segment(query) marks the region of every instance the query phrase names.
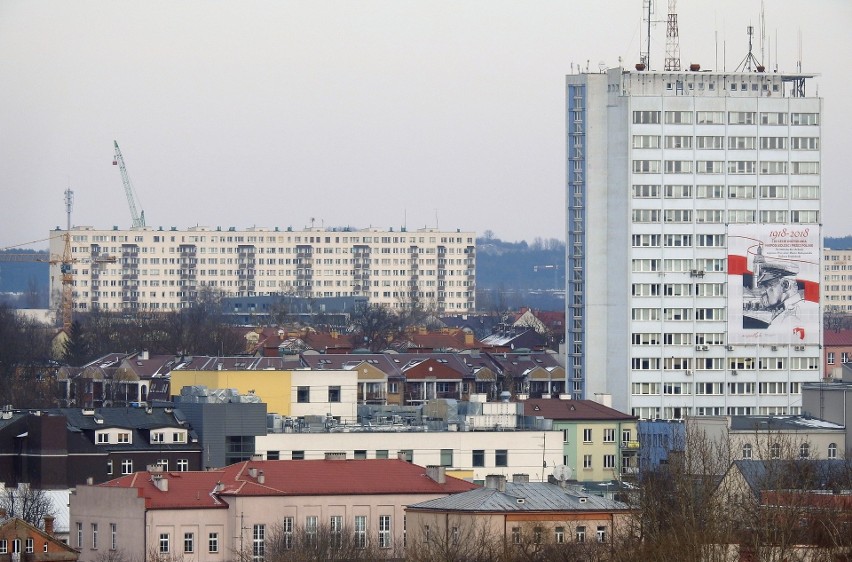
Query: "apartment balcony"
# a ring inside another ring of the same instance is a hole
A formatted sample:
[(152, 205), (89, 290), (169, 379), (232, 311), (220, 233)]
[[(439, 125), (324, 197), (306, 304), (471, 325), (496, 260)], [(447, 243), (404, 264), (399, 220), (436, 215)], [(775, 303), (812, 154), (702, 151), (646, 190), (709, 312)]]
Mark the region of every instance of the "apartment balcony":
[(640, 446), (640, 442), (636, 440), (631, 440), (627, 441), (621, 441), (621, 451), (633, 451), (638, 452)]

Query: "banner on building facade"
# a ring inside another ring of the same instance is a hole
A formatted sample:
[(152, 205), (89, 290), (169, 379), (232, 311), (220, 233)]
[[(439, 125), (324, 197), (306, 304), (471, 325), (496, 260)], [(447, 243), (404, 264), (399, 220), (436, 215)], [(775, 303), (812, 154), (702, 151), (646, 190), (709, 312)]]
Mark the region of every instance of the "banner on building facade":
[(820, 325), (820, 238), (818, 225), (729, 225), (728, 233), (728, 343), (735, 344), (752, 343), (802, 345), (819, 343)]

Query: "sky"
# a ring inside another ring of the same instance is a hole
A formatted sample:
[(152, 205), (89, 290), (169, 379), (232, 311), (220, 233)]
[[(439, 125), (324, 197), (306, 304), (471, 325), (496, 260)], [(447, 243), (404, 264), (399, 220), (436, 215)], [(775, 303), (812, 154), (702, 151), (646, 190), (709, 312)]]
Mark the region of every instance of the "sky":
[[(147, 224), (156, 227), (363, 227), (486, 231), (507, 241), (564, 238), (565, 143), (565, 74), (637, 63), (642, 45), (642, 0), (505, 1), (501, 0), (259, 1), (0, 0), (0, 249), (45, 239), (50, 229), (67, 224), (62, 194), (68, 186), (75, 192), (72, 225), (130, 228), (131, 218), (118, 167), (113, 165), (113, 139), (118, 141)], [(841, 64), (852, 52), (852, 3), (847, 0), (766, 0), (764, 65), (795, 73), (801, 45), (802, 72), (820, 74), (807, 91), (823, 97), (823, 232), (829, 236), (852, 234), (846, 220), (848, 177), (841, 170), (852, 121), (852, 73)], [(682, 0), (677, 6), (682, 64), (700, 63), (703, 69), (733, 70), (748, 53), (747, 25), (760, 26), (760, 0)], [(660, 69), (664, 60), (667, 1), (656, 0), (651, 46), (651, 68)], [(759, 35), (755, 35), (755, 54), (761, 59)]]

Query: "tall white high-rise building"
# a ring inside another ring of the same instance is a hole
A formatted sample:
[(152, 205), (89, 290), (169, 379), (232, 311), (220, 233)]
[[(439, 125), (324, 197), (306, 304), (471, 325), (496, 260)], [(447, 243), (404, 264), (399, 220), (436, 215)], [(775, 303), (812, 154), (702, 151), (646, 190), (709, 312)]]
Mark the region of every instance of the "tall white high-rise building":
[(805, 89), (813, 75), (751, 72), (673, 71), (635, 71), (618, 68), (601, 73), (567, 76), (567, 243), (566, 352), (568, 385), (576, 397), (611, 393), (615, 408), (646, 418), (678, 419), (690, 415), (793, 414), (801, 411), (800, 384), (819, 380), (821, 328), (820, 295), (820, 164), (822, 100)]
[[(475, 309), (475, 232), (445, 231), (429, 228), (408, 231), (316, 227), (302, 230), (254, 227), (243, 230), (197, 226), (185, 230), (144, 227), (127, 230), (100, 230), (80, 225), (70, 230), (74, 310), (83, 311), (96, 308), (108, 310), (174, 310), (192, 306), (206, 288), (229, 298), (284, 294), (306, 297), (366, 297), (369, 302), (399, 309), (416, 302), (435, 312), (469, 312)], [(54, 306), (59, 297), (62, 277), (59, 262), (51, 265), (51, 296)], [(65, 231), (51, 231), (51, 255), (63, 255)]]

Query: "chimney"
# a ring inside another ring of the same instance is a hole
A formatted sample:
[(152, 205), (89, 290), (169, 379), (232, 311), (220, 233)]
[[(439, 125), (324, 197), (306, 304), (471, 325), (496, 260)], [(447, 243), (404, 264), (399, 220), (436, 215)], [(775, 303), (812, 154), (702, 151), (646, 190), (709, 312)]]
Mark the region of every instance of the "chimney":
[(485, 489), (493, 489), (501, 492), (505, 492), (506, 477), (504, 475), (500, 475), (490, 474), (492, 475), (486, 475)]
[(258, 471), (257, 480), (258, 484), (264, 484), (265, 482), (265, 475), (263, 470), (259, 470), (261, 471)]
[(86, 478), (86, 484), (91, 486), (92, 485), (94, 484), (93, 478), (94, 477), (90, 476)]
[(163, 492), (168, 492), (168, 479), (163, 477), (162, 474), (152, 474), (152, 480), (157, 489)]
[(142, 350), (139, 355), (139, 359), (144, 361), (149, 359), (149, 353), (147, 349), (146, 350)]
[(257, 478), (258, 473), (258, 469), (255, 467), (250, 467), (248, 471), (249, 476), (252, 478)]
[(397, 454), (397, 458), (398, 460), (407, 461), (407, 456), (405, 451), (398, 451)]
[(515, 483), (529, 483), (529, 474), (521, 473), (517, 473), (512, 475), (512, 482)]
[(446, 484), (446, 469), (444, 466), (432, 465), (428, 465), (426, 468), (426, 473), (428, 477), (437, 483), (442, 484)]
[(44, 528), (45, 533), (51, 536), (54, 534), (54, 516), (44, 516), (43, 520)]

